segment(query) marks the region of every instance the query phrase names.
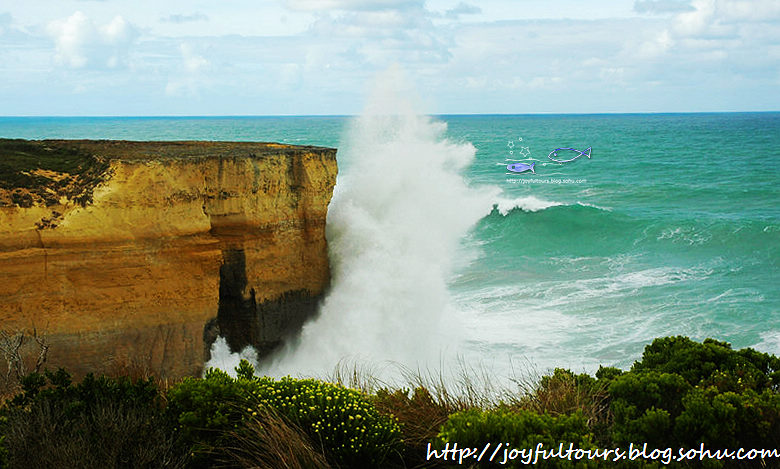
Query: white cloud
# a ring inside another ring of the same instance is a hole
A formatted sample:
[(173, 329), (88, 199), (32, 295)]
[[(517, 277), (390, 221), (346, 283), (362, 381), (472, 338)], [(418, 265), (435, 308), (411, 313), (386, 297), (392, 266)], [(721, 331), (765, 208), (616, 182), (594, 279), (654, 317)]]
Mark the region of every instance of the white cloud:
[(196, 73), (202, 70), (209, 65), (209, 62), (202, 56), (195, 53), (191, 45), (185, 43), (180, 45), (180, 49), (185, 69), (191, 73)]
[(285, 0), (285, 6), (293, 10), (306, 11), (340, 10), (351, 11), (366, 11), (392, 9), (405, 8), (410, 6), (415, 7), (422, 7), (424, 1), (414, 0)]
[(649, 13), (654, 14), (675, 13), (685, 11), (690, 11), (695, 9), (690, 5), (690, 0), (637, 0), (634, 4), (634, 10), (639, 13)]
[(179, 24), (193, 22), (208, 21), (209, 17), (202, 13), (195, 13), (191, 14), (173, 14), (160, 18), (160, 22), (165, 22)]
[(453, 44), (450, 32), (434, 24), (432, 19), (440, 15), (424, 8), (419, 2), (391, 2), (398, 8), (388, 8), (358, 11), (345, 11), (321, 14), (310, 27), (307, 33), (319, 46), (328, 45), (325, 52), (332, 56), (326, 63), (334, 63), (347, 59), (356, 65), (372, 71), (382, 70), (394, 63), (401, 63), (414, 68), (428, 64), (444, 64), (452, 57), (449, 49)]
[(13, 22), (13, 18), (11, 14), (7, 12), (3, 13), (0, 13), (0, 35), (4, 34), (7, 29), (11, 26)]
[[(523, 2), (454, 0), (284, 0), (277, 2), (254, 2), (250, 0), (199, 4), (190, 11), (183, 1), (159, 2), (124, 0), (79, 3), (80, 12), (73, 13), (73, 1), (39, 0), (15, 3), (0, 13), (0, 68), (9, 82), (0, 91), (1, 112), (28, 112), (24, 101), (43, 103), (38, 108), (63, 109), (72, 89), (81, 90), (80, 102), (93, 102), (92, 113), (203, 113), (216, 108), (225, 113), (343, 113), (359, 109), (361, 90), (376, 72), (398, 62), (430, 100), (439, 104), (435, 112), (500, 112), (632, 110), (657, 110), (671, 102), (679, 110), (734, 108), (709, 102), (739, 94), (746, 109), (780, 108), (777, 86), (780, 70), (780, 0), (643, 0), (624, 2), (594, 0), (586, 6), (597, 13), (585, 14), (582, 0), (527, 0)], [(116, 96), (116, 105), (108, 103), (105, 96)], [(165, 99), (165, 93), (182, 99)], [(214, 107), (199, 110), (205, 102)]]
[(537, 76), (525, 82), (525, 86), (531, 89), (536, 89), (552, 87), (559, 84), (563, 81), (561, 77), (557, 76), (548, 77), (544, 76)]
[(676, 13), (665, 28), (635, 48), (640, 57), (648, 59), (659, 59), (663, 57), (667, 60), (695, 62), (721, 62), (729, 60), (739, 61), (761, 49), (770, 47), (778, 41), (778, 35), (766, 34), (764, 30), (777, 30), (780, 22), (780, 2), (769, 0), (693, 0), (691, 4), (693, 10)]
[(738, 21), (761, 22), (776, 21), (780, 20), (780, 2), (773, 0), (738, 0), (726, 1), (722, 0), (718, 2), (718, 7), (723, 14), (725, 22), (733, 20)]
[(130, 47), (139, 35), (138, 30), (120, 16), (116, 16), (109, 22), (103, 25), (97, 25), (80, 10), (68, 17), (50, 22), (47, 27), (47, 31), (54, 40), (56, 49), (55, 59), (58, 64), (73, 68), (93, 67), (97, 68), (106, 67), (112, 68), (122, 65), (127, 59)]
[(647, 59), (654, 59), (662, 56), (676, 43), (667, 29), (656, 34), (654, 38), (648, 41), (643, 42), (639, 47), (630, 51), (629, 54), (636, 54), (638, 58)]
[(600, 69), (599, 74), (599, 78), (605, 83), (610, 83), (615, 84), (621, 86), (625, 86), (626, 84), (625, 78), (626, 74), (624, 67), (606, 67)]
[(209, 68), (210, 64), (207, 59), (195, 52), (193, 46), (187, 43), (181, 43), (179, 46), (181, 65), (181, 69), (173, 71), (169, 78), (165, 88), (166, 95), (171, 96), (193, 96), (197, 95), (200, 87), (204, 82), (203, 72)]
[(449, 9), (445, 12), (445, 17), (451, 19), (458, 19), (462, 15), (469, 15), (478, 14), (482, 12), (481, 8), (468, 4), (461, 2), (455, 8)]
[(694, 10), (677, 15), (674, 20), (672, 31), (680, 36), (696, 36), (704, 34), (713, 29), (721, 27), (719, 19), (716, 15), (716, 2), (712, 0), (699, 0), (694, 2)]
[(279, 66), (279, 84), (284, 88), (290, 90), (299, 89), (303, 83), (303, 67), (296, 63), (287, 63)]

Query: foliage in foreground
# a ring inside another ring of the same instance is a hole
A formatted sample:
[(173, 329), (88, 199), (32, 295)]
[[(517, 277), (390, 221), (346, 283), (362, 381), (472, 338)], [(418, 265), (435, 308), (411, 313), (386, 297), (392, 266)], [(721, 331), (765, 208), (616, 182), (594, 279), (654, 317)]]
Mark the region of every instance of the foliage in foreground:
[[(769, 449), (780, 447), (780, 358), (750, 349), (733, 350), (730, 344), (709, 339), (700, 344), (685, 337), (669, 337), (656, 340), (646, 347), (643, 357), (626, 372), (611, 368), (601, 368), (594, 378), (587, 375), (576, 375), (567, 370), (555, 370), (553, 375), (543, 377), (534, 391), (511, 406), (511, 413), (502, 407), (485, 410), (472, 410), (452, 415), (439, 434), (439, 445), (454, 441), (480, 448), (489, 442), (504, 441), (515, 447), (532, 447), (537, 443), (555, 446), (561, 442), (585, 449), (592, 443), (601, 448), (639, 446), (647, 443), (650, 448), (699, 448), (702, 443), (709, 450), (746, 448)], [(747, 467), (734, 463), (714, 459), (700, 464), (710, 467)], [(565, 416), (575, 419), (566, 425), (557, 420)], [(780, 466), (780, 460), (764, 461), (771, 467)], [(564, 467), (569, 462), (558, 461), (552, 467)], [(614, 463), (602, 461), (601, 466), (616, 467)], [(561, 428), (566, 428), (568, 432), (561, 436)], [(755, 460), (748, 464), (764, 464)]]
[(702, 443), (712, 448), (778, 448), (780, 442), (780, 358), (751, 349), (733, 350), (728, 343), (707, 339), (701, 344), (684, 337), (669, 337), (656, 340), (646, 348), (642, 360), (635, 363), (630, 371), (615, 378), (609, 388), (614, 416), (613, 441), (618, 444), (642, 441), (660, 447), (695, 447)]
[(337, 465), (351, 467), (375, 467), (383, 463), (391, 453), (400, 451), (400, 429), (394, 417), (380, 414), (366, 396), (358, 391), (311, 379), (300, 380), (287, 377), (277, 380), (265, 377), (257, 379), (253, 395), (256, 405), (254, 413), (268, 407), (274, 409), (305, 431), (317, 445), (321, 446)]
[[(23, 380), (23, 392), (5, 404), (0, 414), (0, 467), (281, 467), (291, 468), (442, 467), (453, 461), (425, 461), (426, 448), (440, 449), (457, 442), (460, 448), (502, 444), (515, 448), (533, 448), (541, 442), (549, 449), (572, 444), (577, 448), (610, 448), (647, 443), (652, 448), (698, 448), (702, 443), (712, 451), (722, 448), (778, 448), (780, 444), (780, 359), (751, 349), (733, 350), (729, 344), (707, 339), (701, 344), (681, 336), (656, 339), (629, 371), (601, 367), (595, 376), (558, 369), (525, 392), (504, 393), (501, 400), (460, 398), (417, 379), (413, 390), (385, 388), (369, 393), (314, 379), (256, 377), (248, 362), (241, 362), (236, 379), (219, 370), (210, 370), (201, 378), (186, 378), (163, 393), (153, 381), (88, 377), (75, 386), (66, 372), (31, 374)], [(546, 467), (659, 467), (657, 462), (579, 462), (549, 460)], [(737, 463), (712, 460), (680, 467), (780, 467), (780, 459)]]
[[(571, 443), (577, 448), (586, 449), (594, 447), (592, 440), (593, 436), (589, 431), (586, 420), (580, 411), (571, 414), (554, 417), (548, 414), (539, 414), (524, 410), (511, 410), (506, 408), (485, 411), (474, 409), (453, 414), (442, 428), (439, 435), (440, 441), (436, 447), (440, 448), (444, 445), (457, 443), (460, 447), (483, 448), (489, 441), (494, 447), (503, 443), (508, 448), (535, 448), (540, 442), (547, 448), (555, 448), (562, 443), (566, 448)], [(540, 462), (539, 467), (573, 467), (577, 465), (566, 461), (552, 460), (548, 463)], [(518, 467), (524, 465), (523, 461), (518, 459), (506, 467)], [(494, 460), (497, 464), (504, 459), (501, 455)]]
[(152, 467), (169, 468), (184, 467), (186, 448), (179, 444), (176, 435), (171, 432), (162, 412), (162, 398), (153, 380), (131, 382), (126, 378), (115, 379), (88, 375), (77, 385), (72, 384), (69, 374), (61, 369), (44, 375), (32, 373), (22, 381), (23, 391), (3, 407), (1, 429), (7, 467), (15, 468), (50, 467), (112, 467), (121, 468)]
[(278, 380), (266, 377), (255, 377), (253, 367), (243, 360), (236, 379), (222, 371), (214, 369), (208, 371), (203, 379), (186, 379), (169, 391), (169, 412), (177, 421), (181, 432), (199, 455), (198, 464), (207, 465), (220, 458), (219, 449), (236, 440), (236, 432), (241, 433), (241, 429), (252, 431), (251, 422), (259, 415), (268, 417), (267, 412), (271, 411), (294, 429), (299, 429), (309, 440), (302, 440), (302, 444), (319, 448), (329, 460), (339, 467), (375, 467), (382, 464), (390, 455), (400, 451), (400, 430), (393, 416), (380, 414), (366, 396), (358, 391), (318, 380), (285, 378)]

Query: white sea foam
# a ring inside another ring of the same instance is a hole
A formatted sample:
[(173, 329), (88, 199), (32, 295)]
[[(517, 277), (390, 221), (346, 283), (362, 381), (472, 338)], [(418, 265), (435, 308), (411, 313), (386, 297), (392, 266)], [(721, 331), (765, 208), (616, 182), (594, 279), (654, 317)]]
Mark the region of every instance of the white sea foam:
[(593, 204), (584, 202), (577, 202), (576, 204), (580, 206), (588, 207), (593, 208), (604, 211), (611, 212), (612, 210), (611, 208), (607, 207), (605, 207)]
[[(537, 212), (551, 207), (569, 205), (561, 202), (547, 200), (533, 196), (525, 196), (512, 199), (504, 198), (499, 197), (493, 204), (498, 210), (501, 215), (507, 215), (512, 209), (519, 209), (526, 212)], [(604, 207), (584, 202), (576, 202), (575, 205), (593, 208), (605, 211), (613, 211), (608, 207)]]
[(712, 235), (704, 231), (697, 231), (695, 227), (691, 226), (679, 227), (665, 229), (656, 239), (660, 241), (663, 240), (668, 239), (675, 243), (682, 243), (690, 245), (700, 245), (705, 244), (712, 239)]
[(780, 355), (780, 331), (771, 331), (760, 334), (762, 340), (752, 348), (761, 351), (775, 355)]
[(526, 196), (513, 199), (500, 198), (494, 204), (502, 215), (507, 215), (512, 210), (518, 208), (527, 212), (535, 212), (546, 209), (550, 207), (564, 205), (562, 202), (550, 201), (538, 198), (534, 196)]

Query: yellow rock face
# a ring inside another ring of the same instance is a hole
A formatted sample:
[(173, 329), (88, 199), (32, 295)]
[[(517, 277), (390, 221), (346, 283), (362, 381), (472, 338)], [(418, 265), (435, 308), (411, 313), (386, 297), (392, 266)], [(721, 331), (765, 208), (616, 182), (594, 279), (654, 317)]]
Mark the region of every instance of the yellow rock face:
[(166, 377), (199, 373), (216, 334), (225, 335), (235, 349), (252, 343), (262, 352), (272, 349), (284, 336), (295, 332), (314, 308), (329, 279), (325, 226), (327, 208), (336, 179), (335, 149), (258, 143), (182, 142), (47, 141), (47, 145), (61, 145), (86, 151), (109, 163), (105, 180), (94, 189), (91, 203), (83, 206), (65, 198), (51, 206), (0, 206), (0, 328), (9, 331), (36, 328), (49, 334), (49, 366), (64, 366), (78, 374), (127, 366), (141, 366)]

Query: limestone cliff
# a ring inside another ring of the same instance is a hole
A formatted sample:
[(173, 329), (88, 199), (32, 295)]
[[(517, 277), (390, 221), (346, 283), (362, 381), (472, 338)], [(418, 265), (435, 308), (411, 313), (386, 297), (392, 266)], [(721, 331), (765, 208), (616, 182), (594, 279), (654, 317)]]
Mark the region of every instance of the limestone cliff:
[(36, 327), (47, 332), (51, 344), (50, 365), (64, 365), (77, 373), (109, 369), (116, 365), (141, 364), (162, 375), (177, 376), (200, 372), (216, 334), (225, 335), (234, 350), (250, 344), (267, 353), (313, 313), (329, 278), (325, 229), (327, 208), (336, 179), (335, 149), (266, 143), (224, 142), (34, 141), (0, 140), (0, 328), (9, 331)]

